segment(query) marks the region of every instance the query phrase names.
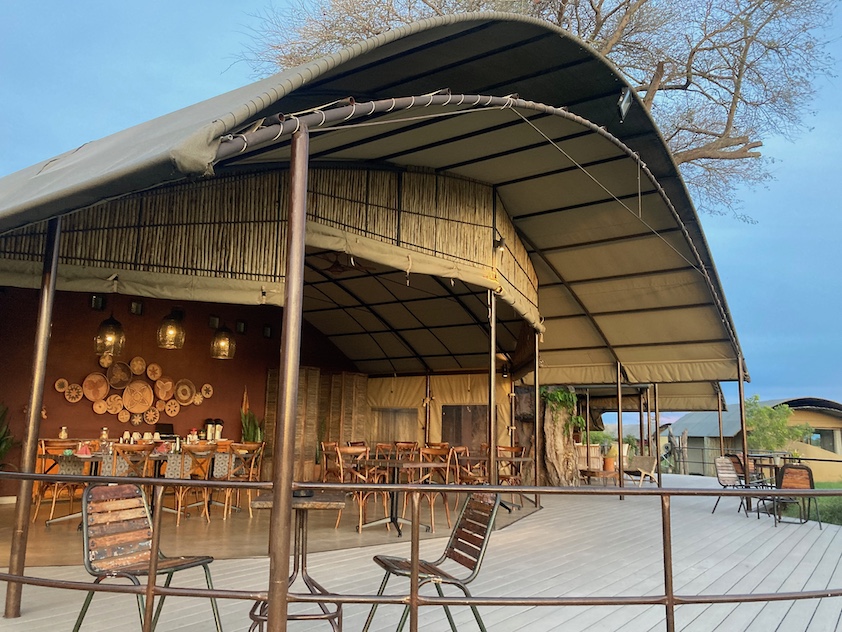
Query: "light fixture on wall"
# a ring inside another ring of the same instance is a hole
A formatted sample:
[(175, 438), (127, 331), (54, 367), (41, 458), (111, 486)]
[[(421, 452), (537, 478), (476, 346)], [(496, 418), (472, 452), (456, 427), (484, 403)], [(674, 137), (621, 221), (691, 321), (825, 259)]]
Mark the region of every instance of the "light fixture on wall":
[(236, 344), (233, 332), (225, 326), (221, 326), (215, 333), (211, 342), (211, 357), (215, 359), (233, 359), (236, 349)]
[(179, 349), (183, 348), (185, 337), (185, 331), (183, 323), (184, 312), (179, 308), (173, 308), (170, 313), (162, 321), (157, 331), (157, 343), (159, 348), (168, 349)]
[(125, 335), (121, 323), (115, 319), (112, 314), (109, 318), (102, 321), (99, 326), (95, 338), (95, 351), (97, 355), (101, 356), (105, 354), (109, 354), (115, 357), (119, 356), (122, 352), (123, 347), (125, 343)]
[(630, 88), (624, 86), (617, 103), (618, 113), (620, 122), (623, 123), (627, 115), (632, 104), (632, 92)]

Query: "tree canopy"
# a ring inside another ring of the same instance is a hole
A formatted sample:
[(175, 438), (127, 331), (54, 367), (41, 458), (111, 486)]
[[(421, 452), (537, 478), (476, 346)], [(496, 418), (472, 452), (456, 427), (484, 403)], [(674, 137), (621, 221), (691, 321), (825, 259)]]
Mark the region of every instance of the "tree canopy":
[(770, 162), (759, 152), (765, 138), (778, 135), (791, 139), (805, 127), (817, 77), (830, 74), (831, 62), (820, 34), (830, 21), (833, 0), (535, 0), (515, 2), (511, 0), (294, 0), (283, 9), (271, 7), (261, 14), (262, 24), (246, 57), (260, 75), (292, 67), (402, 25), (434, 16), (479, 11), (499, 11), (523, 14), (551, 22), (576, 35), (611, 60), (637, 90), (659, 126), (700, 209), (713, 214), (733, 213), (746, 220), (734, 195), (737, 186), (761, 184), (770, 178)]
[(779, 450), (783, 448), (791, 441), (802, 441), (806, 437), (812, 434), (812, 428), (806, 424), (795, 426), (790, 426), (788, 421), (792, 414), (792, 410), (787, 405), (783, 404), (773, 407), (760, 405), (759, 396), (755, 395), (745, 401), (746, 423), (748, 432), (747, 441), (749, 448), (768, 450)]

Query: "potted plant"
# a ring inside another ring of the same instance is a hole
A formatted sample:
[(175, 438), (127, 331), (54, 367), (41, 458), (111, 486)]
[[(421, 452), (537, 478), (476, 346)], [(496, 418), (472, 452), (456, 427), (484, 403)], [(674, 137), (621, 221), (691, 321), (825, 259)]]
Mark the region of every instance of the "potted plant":
[(244, 411), (241, 410), (242, 442), (247, 443), (261, 443), (264, 439), (264, 424), (262, 420), (258, 420), (254, 412), (250, 410)]
[(10, 428), (7, 417), (8, 413), (8, 408), (4, 404), (0, 404), (0, 470), (7, 469), (16, 469), (10, 463), (6, 463), (4, 460), (9, 452), (14, 446), (16, 442)]
[(603, 458), (603, 467), (604, 471), (614, 471), (616, 468), (616, 460), (618, 456), (618, 451), (617, 442), (611, 444), (608, 450)]

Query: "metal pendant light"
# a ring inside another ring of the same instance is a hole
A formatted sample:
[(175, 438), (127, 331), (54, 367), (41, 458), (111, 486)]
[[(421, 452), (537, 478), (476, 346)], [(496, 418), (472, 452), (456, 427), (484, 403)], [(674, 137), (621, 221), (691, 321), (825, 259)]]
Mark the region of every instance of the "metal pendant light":
[(211, 357), (217, 359), (233, 359), (236, 349), (236, 343), (233, 332), (225, 326), (221, 326), (215, 333), (211, 342)]
[(99, 326), (95, 338), (95, 351), (97, 355), (101, 356), (105, 354), (109, 354), (115, 357), (119, 356), (122, 352), (125, 341), (125, 335), (121, 323), (115, 319), (112, 314), (109, 318), (102, 321)]
[(185, 337), (185, 329), (182, 321), (184, 314), (180, 308), (174, 308), (162, 321), (157, 331), (157, 343), (159, 348), (168, 349), (179, 349), (183, 348)]

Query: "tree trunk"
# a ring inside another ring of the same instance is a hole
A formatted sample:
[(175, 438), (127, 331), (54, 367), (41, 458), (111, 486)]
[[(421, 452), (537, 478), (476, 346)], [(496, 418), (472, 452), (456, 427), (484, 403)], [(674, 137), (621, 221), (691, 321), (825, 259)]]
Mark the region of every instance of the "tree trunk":
[(566, 411), (560, 411), (553, 415), (545, 409), (544, 427), (545, 441), (545, 460), (548, 484), (554, 486), (578, 486), (579, 482), (578, 466), (572, 433), (572, 426), (568, 423), (569, 415)]

